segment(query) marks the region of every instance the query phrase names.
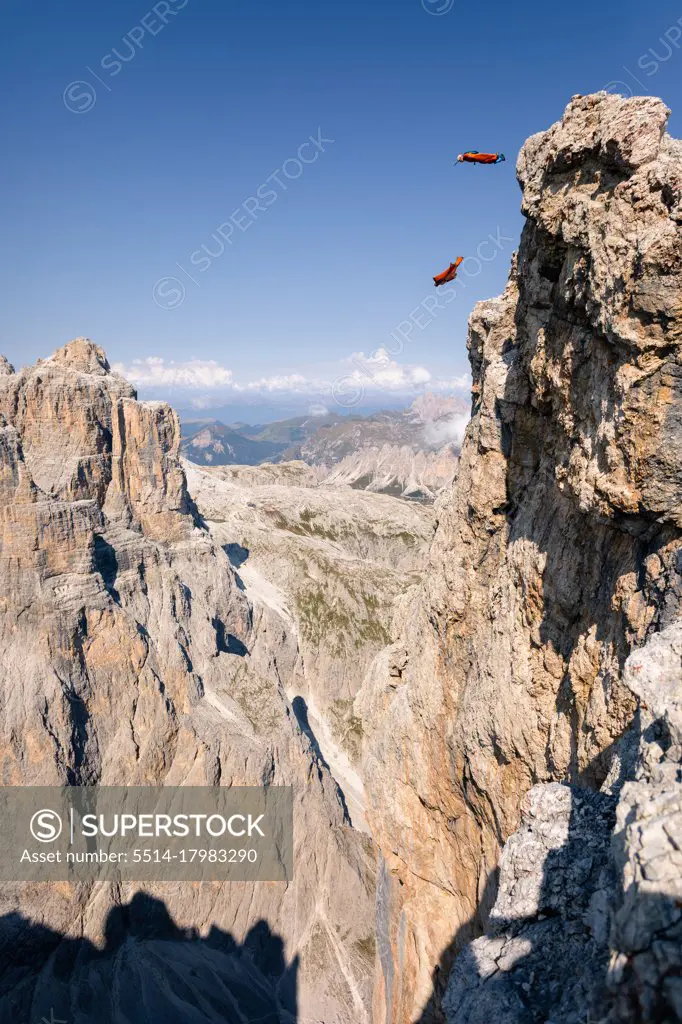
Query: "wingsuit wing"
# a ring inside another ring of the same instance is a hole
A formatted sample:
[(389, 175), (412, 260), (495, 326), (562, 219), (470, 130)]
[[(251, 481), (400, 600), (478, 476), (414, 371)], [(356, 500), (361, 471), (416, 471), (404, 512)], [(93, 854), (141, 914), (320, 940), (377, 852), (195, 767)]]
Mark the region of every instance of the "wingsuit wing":
[(461, 155), (461, 162), (465, 162), (481, 164), (496, 164), (505, 161), (505, 154), (497, 153), (481, 153), (477, 151), (468, 151)]
[(454, 280), (456, 276), (459, 267), (463, 261), (463, 257), (458, 257), (456, 261), (450, 264), (449, 268), (445, 271), (433, 278), (435, 287), (439, 287)]

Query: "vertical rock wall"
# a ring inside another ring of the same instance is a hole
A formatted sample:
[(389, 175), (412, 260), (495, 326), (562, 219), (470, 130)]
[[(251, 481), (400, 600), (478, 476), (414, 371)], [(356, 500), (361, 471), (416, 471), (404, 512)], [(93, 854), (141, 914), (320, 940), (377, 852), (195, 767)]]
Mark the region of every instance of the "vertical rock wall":
[(102, 350), (82, 338), (19, 374), (0, 360), (0, 783), (4, 785), (290, 785), (294, 787), (295, 877), (291, 883), (179, 884), (125, 884), (6, 884), (0, 888), (0, 1024), (51, 1016), (90, 1024), (129, 1020), (323, 1019), (331, 1024), (369, 1023), (374, 941), (374, 855), (369, 840), (351, 830), (335, 782), (297, 722), (286, 693), (300, 661), (296, 636), (277, 615), (256, 617), (224, 550), (213, 542), (189, 498), (180, 459), (177, 415), (164, 403), (137, 403), (133, 389), (110, 370)]
[(377, 661), (361, 701), (367, 735), (363, 770), (370, 803), (368, 816), (382, 853), (378, 911), (379, 971), (374, 1020), (393, 1024), (440, 1019), (440, 999), (455, 952), (482, 928), (496, 894), (500, 849), (519, 824), (523, 796), (538, 782), (566, 782), (595, 791), (606, 781), (619, 740), (632, 724), (638, 701), (621, 676), (628, 653), (678, 616), (682, 582), (682, 371), (682, 144), (665, 134), (668, 112), (660, 100), (599, 95), (573, 98), (561, 122), (524, 144), (517, 167), (527, 221), (504, 296), (477, 306), (470, 320), (468, 344), (473, 375), (473, 413), (454, 490), (440, 505), (428, 584), (403, 602), (401, 643)]

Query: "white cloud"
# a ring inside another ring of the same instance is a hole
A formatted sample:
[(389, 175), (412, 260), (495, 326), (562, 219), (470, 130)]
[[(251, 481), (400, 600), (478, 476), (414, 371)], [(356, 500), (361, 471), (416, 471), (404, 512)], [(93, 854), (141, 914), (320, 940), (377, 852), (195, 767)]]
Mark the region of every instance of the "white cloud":
[(442, 383), (451, 390), (456, 391), (464, 392), (468, 395), (471, 390), (472, 380), (470, 373), (465, 373), (445, 381)]
[(247, 392), (252, 391), (269, 394), (276, 393), (290, 393), (299, 394), (316, 393), (319, 389), (319, 382), (310, 380), (299, 374), (290, 374), (261, 378), (243, 383), (234, 383), (235, 392)]
[(232, 371), (221, 366), (215, 360), (191, 360), (183, 363), (167, 362), (164, 358), (152, 356), (136, 360), (128, 367), (120, 363), (114, 364), (113, 369), (135, 385), (148, 388), (159, 388), (208, 389), (227, 388), (231, 386), (233, 376)]
[(287, 397), (309, 400), (311, 408), (320, 409), (319, 416), (326, 413), (328, 400), (335, 395), (335, 383), (340, 379), (356, 381), (363, 395), (369, 395), (378, 400), (383, 393), (414, 398), (426, 390), (445, 393), (470, 390), (470, 378), (468, 373), (451, 379), (438, 379), (424, 366), (399, 363), (382, 347), (367, 356), (364, 352), (356, 352), (323, 374), (278, 374), (243, 380), (235, 380), (233, 371), (213, 360), (166, 361), (163, 357), (152, 356), (135, 359), (129, 365), (115, 363), (113, 369), (148, 394), (170, 398), (173, 392), (187, 392), (187, 403), (197, 409), (206, 409), (237, 398)]
[(217, 404), (215, 396), (212, 397), (205, 395), (203, 396), (193, 397), (189, 402), (191, 407), (198, 410), (205, 410), (209, 409)]
[(427, 387), (429, 391), (458, 391), (469, 392), (471, 385), (471, 377), (466, 373), (450, 379), (435, 378), (429, 370), (419, 365), (401, 364), (391, 358), (387, 350), (381, 347), (367, 357), (363, 352), (355, 352), (347, 361), (357, 367), (351, 375), (363, 384), (365, 391), (372, 391), (374, 386), (378, 390), (385, 390), (401, 393), (417, 393)]
[(439, 447), (451, 442), (461, 446), (470, 417), (468, 413), (456, 413), (452, 417), (428, 422), (425, 427), (424, 434), (427, 444), (434, 447)]
[(329, 409), (325, 404), (321, 403), (314, 403), (309, 406), (308, 414), (313, 417), (323, 417), (329, 415)]
[(426, 368), (419, 366), (402, 365), (392, 359), (386, 349), (381, 347), (368, 356), (361, 352), (354, 352), (347, 361), (356, 367), (353, 376), (362, 381), (366, 389), (370, 389), (373, 383), (378, 390), (384, 389), (391, 391), (408, 391), (416, 386), (429, 384), (432, 380), (432, 375)]

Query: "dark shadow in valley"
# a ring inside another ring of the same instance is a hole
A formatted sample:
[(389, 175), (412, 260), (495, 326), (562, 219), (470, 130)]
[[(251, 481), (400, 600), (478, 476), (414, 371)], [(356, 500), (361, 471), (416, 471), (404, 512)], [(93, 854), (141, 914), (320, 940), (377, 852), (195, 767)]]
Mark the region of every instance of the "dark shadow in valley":
[(273, 933), (265, 921), (256, 922), (240, 945), (230, 934), (214, 926), (206, 937), (200, 937), (195, 930), (179, 928), (162, 901), (140, 892), (128, 904), (111, 908), (104, 927), (104, 945), (100, 950), (87, 939), (73, 938), (12, 912), (0, 918), (0, 1024), (33, 1024), (77, 1021), (81, 1024), (252, 1024), (294, 1024), (298, 1020), (297, 993), (298, 958), (286, 964), (283, 939)]
[(185, 487), (185, 494), (181, 511), (191, 516), (198, 528), (209, 533), (209, 526), (199, 509), (194, 499)]
[(301, 730), (308, 738), (318, 759), (327, 770), (329, 767), (323, 755), (317, 739), (309, 721), (307, 704), (303, 697), (299, 695), (294, 698), (292, 702), (292, 707), (298, 724)]
[(343, 808), (345, 816), (350, 824), (352, 823), (344, 793), (334, 776), (331, 768), (323, 754), (316, 736), (309, 720), (307, 702), (299, 695), (292, 700), (292, 708), (300, 729), (308, 739), (315, 754), (322, 767), (328, 771), (336, 786), (337, 794)]
[(71, 742), (70, 746), (72, 761), (67, 768), (67, 785), (72, 786), (85, 785), (81, 772), (86, 761), (86, 749), (89, 737), (89, 727), (90, 717), (87, 704), (82, 697), (72, 692), (64, 692), (69, 702), (69, 715), (71, 722)]
[(229, 543), (222, 546), (223, 550), (226, 554), (235, 572), (235, 578), (238, 589), (244, 592), (246, 591), (246, 587), (242, 579), (237, 571), (248, 559), (250, 555), (250, 550), (237, 543)]
[(241, 657), (246, 657), (249, 653), (248, 649), (244, 643), (232, 634), (228, 633), (226, 637), (226, 652)]
[(250, 555), (249, 549), (237, 543), (229, 543), (222, 546), (232, 565), (235, 569), (239, 569), (248, 559)]

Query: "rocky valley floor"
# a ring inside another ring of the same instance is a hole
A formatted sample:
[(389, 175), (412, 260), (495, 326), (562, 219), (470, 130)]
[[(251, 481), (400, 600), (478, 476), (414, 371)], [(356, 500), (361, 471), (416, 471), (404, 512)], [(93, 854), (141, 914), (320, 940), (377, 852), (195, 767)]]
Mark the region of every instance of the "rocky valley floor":
[(278, 629), (294, 641), (300, 656), (286, 689), (300, 723), (339, 784), (354, 827), (367, 831), (361, 770), (363, 725), (354, 705), (370, 665), (378, 653), (393, 641), (393, 615), (396, 598), (419, 582), (435, 527), (434, 511), (426, 506), (341, 485), (300, 486), (299, 479), (306, 471), (303, 464), (202, 470), (185, 462), (188, 487), (214, 541), (226, 551), (258, 619), (276, 621)]

